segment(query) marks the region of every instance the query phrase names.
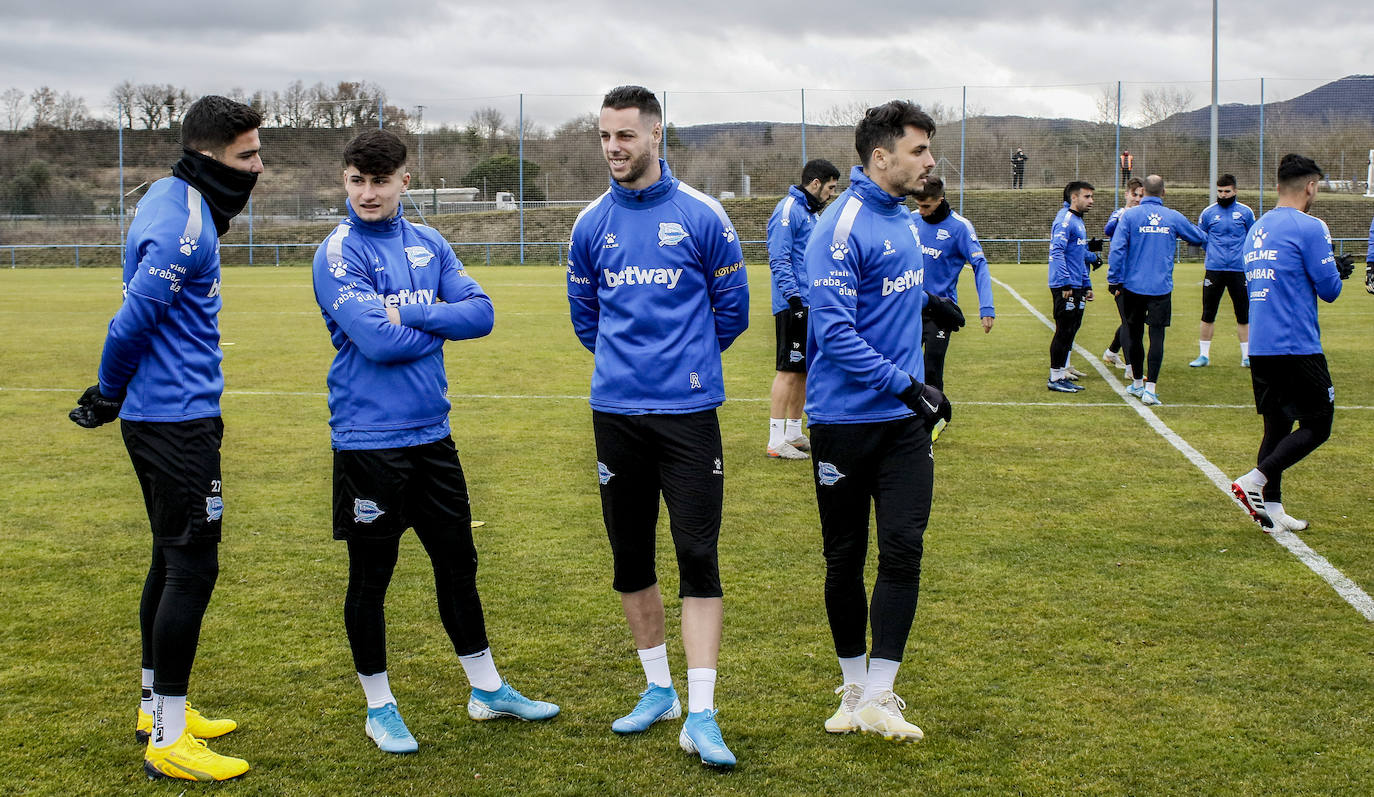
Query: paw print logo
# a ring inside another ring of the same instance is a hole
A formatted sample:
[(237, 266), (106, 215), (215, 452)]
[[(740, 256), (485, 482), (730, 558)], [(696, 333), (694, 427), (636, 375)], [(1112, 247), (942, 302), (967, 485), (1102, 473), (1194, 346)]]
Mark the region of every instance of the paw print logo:
[(179, 237), (179, 250), (183, 255), (188, 256), (198, 249), (197, 239), (184, 236)]
[(726, 227), (723, 234), (727, 242), (734, 242), (736, 238), (736, 234), (733, 227)]
[(330, 268), (331, 272), (336, 279), (342, 279), (346, 273), (346, 264), (341, 261), (334, 261), (330, 263)]
[(605, 244), (614, 244), (617, 236), (613, 233), (605, 234)]
[(831, 256), (833, 260), (842, 261), (850, 254), (846, 241), (836, 241), (830, 246)]
[(1256, 228), (1253, 234), (1253, 241), (1252, 248), (1259, 249), (1263, 247), (1267, 233), (1261, 228)]
[(1158, 226), (1162, 219), (1161, 214), (1151, 213), (1148, 218), (1149, 218), (1149, 224), (1152, 226)]

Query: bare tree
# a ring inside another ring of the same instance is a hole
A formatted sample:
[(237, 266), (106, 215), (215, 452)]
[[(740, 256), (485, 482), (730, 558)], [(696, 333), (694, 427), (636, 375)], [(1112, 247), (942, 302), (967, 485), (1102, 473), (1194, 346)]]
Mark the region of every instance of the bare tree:
[(146, 129), (156, 129), (162, 126), (165, 110), (165, 93), (162, 86), (155, 84), (141, 84), (136, 88), (134, 100), (139, 116)]
[(73, 130), (82, 128), (88, 120), (89, 114), (84, 98), (74, 95), (69, 92), (64, 92), (58, 99), (54, 108), (53, 121), (54, 126), (67, 130)]
[(57, 94), (49, 86), (43, 86), (33, 92), (29, 97), (33, 112), (32, 127), (36, 128), (53, 126), (58, 98)]
[(469, 121), (469, 125), (479, 137), (493, 142), (505, 128), (506, 124), (504, 114), (499, 110), (493, 107), (483, 107), (473, 112)]
[(22, 125), (25, 117), (24, 108), (25, 95), (23, 91), (17, 88), (12, 87), (0, 94), (0, 107), (3, 111), (8, 129), (16, 132)]
[(1094, 121), (1103, 124), (1115, 124), (1118, 117), (1117, 99), (1117, 93), (1114, 86), (1104, 85), (1099, 90), (1094, 99), (1094, 106), (1095, 110)]
[(314, 115), (312, 107), (316, 99), (312, 91), (307, 89), (302, 81), (298, 79), (289, 84), (279, 97), (278, 112), (278, 125), (294, 128), (309, 127)]
[(116, 122), (127, 128), (132, 128), (134, 120), (134, 106), (136, 94), (136, 88), (132, 82), (127, 79), (117, 84), (110, 92), (109, 99), (116, 112)]
[(169, 127), (179, 124), (182, 118), (196, 99), (184, 88), (176, 88), (169, 85), (165, 86), (166, 113)]
[(1145, 90), (1141, 95), (1139, 115), (1140, 126), (1147, 127), (1162, 122), (1177, 114), (1187, 110), (1193, 105), (1194, 95), (1189, 89), (1164, 86)]
[(341, 125), (343, 113), (334, 91), (321, 82), (317, 82), (309, 91), (310, 105), (310, 123), (317, 126), (334, 128)]
[(860, 100), (851, 100), (851, 101), (831, 106), (821, 111), (816, 120), (818, 124), (838, 126), (851, 126), (857, 124), (863, 117), (869, 106), (867, 102)]

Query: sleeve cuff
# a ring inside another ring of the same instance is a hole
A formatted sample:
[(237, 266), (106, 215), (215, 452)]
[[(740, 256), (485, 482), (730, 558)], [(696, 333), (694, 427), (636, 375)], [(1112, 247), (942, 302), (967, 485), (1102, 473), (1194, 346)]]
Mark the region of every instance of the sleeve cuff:
[(408, 327), (423, 330), (427, 317), (427, 306), (422, 304), (403, 304), (397, 308), (402, 325)]

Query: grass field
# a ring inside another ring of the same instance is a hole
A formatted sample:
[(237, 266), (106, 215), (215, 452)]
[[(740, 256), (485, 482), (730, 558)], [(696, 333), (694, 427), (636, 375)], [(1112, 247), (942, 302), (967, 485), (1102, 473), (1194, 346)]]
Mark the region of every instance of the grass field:
[[(1000, 286), (993, 333), (962, 331), (953, 342), (946, 379), (956, 418), (936, 448), (937, 476), (919, 612), (897, 689), (928, 738), (914, 747), (822, 732), (839, 678), (822, 609), (819, 528), (808, 466), (763, 457), (773, 347), (765, 267), (752, 267), (753, 326), (724, 357), (729, 401), (721, 410), (727, 473), (722, 555), (727, 625), (717, 694), (725, 737), (741, 760), (733, 774), (710, 773), (676, 748), (676, 727), (658, 726), (636, 739), (613, 736), (608, 723), (631, 706), (643, 680), (610, 580), (585, 393), (592, 362), (572, 336), (559, 268), (473, 268), (498, 310), (491, 337), (447, 346), (455, 436), (472, 490), (487, 623), (501, 672), (526, 693), (560, 702), (564, 713), (550, 724), (474, 723), (465, 717), (466, 682), (438, 622), (425, 555), (409, 535), (388, 601), (391, 682), (422, 751), (410, 758), (381, 755), (362, 733), (363, 705), (341, 623), (346, 553), (329, 535), (330, 456), (323, 380), (332, 353), (303, 268), (225, 270), (225, 533), (220, 580), (205, 624), (190, 697), (209, 712), (238, 718), (242, 729), (213, 745), (254, 765), (245, 778), (215, 787), (219, 794), (1300, 794), (1367, 794), (1374, 790), (1374, 643), (1369, 622), (1250, 520), (1094, 373), (1072, 397), (1044, 390), (1049, 331)], [(64, 417), (95, 372), (105, 327), (120, 298), (115, 269), (0, 271), (0, 794), (182, 794), (187, 783), (146, 783), (132, 731), (138, 690), (137, 605), (149, 549), (147, 521), (117, 429), (81, 430)], [(1288, 510), (1313, 522), (1301, 538), (1359, 585), (1374, 588), (1371, 335), (1374, 302), (1354, 280), (1321, 317), (1339, 405), (1333, 438), (1285, 479)], [(1210, 368), (1193, 370), (1200, 265), (1179, 266), (1175, 317), (1155, 415), (1230, 475), (1252, 466), (1261, 429), (1224, 311)], [(996, 266), (993, 273), (1045, 312), (1044, 266)], [(1113, 306), (1099, 299), (1090, 309), (1078, 342), (1100, 354), (1115, 324)], [(677, 594), (670, 544), (660, 531), (664, 594)], [(669, 651), (680, 689), (686, 678), (680, 643), (670, 634)]]

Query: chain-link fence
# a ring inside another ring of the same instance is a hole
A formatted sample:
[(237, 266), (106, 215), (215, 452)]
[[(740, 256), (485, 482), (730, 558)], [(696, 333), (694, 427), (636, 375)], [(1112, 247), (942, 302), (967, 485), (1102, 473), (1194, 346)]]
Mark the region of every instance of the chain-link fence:
[[(829, 158), (845, 176), (854, 162), (853, 125), (868, 107), (898, 96), (919, 102), (938, 122), (934, 152), (951, 204), (974, 222), (992, 260), (1040, 260), (1063, 186), (1076, 178), (1095, 184), (1099, 201), (1087, 222), (1098, 227), (1120, 202), (1125, 179), (1157, 172), (1169, 183), (1167, 202), (1194, 218), (1210, 200), (1210, 82), (1157, 84), (1105, 81), (1082, 85), (913, 89), (663, 92), (665, 132), (662, 153), (679, 178), (723, 200), (753, 260), (764, 260), (765, 227), (774, 205), (809, 158)], [(402, 103), (373, 98), (306, 109), (272, 107), (261, 132), (266, 173), (222, 246), (226, 264), (304, 263), (344, 211), (340, 156), (345, 143), (364, 126), (396, 129), (409, 145), (412, 181), (405, 212), (442, 229), (468, 263), (560, 263), (575, 213), (606, 188), (607, 176), (596, 133), (600, 94), (418, 98)], [(115, 107), (112, 120), (84, 130), (42, 125), (0, 133), (0, 265), (115, 265), (128, 219), (147, 184), (166, 175), (179, 150), (177, 123), (151, 129), (149, 120)], [(1218, 173), (1237, 177), (1241, 200), (1259, 212), (1274, 205), (1274, 172), (1283, 153), (1297, 151), (1315, 158), (1329, 177), (1313, 213), (1327, 220), (1341, 250), (1364, 239), (1373, 207), (1369, 182), (1374, 144), (1374, 76), (1335, 80), (1224, 80), (1219, 86)]]

